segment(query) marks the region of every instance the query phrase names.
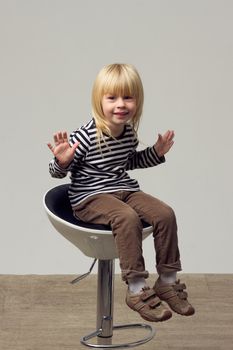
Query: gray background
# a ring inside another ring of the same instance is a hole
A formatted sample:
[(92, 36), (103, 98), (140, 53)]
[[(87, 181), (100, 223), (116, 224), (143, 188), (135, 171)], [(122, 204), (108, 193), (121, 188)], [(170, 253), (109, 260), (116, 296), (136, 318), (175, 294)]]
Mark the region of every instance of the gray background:
[[(91, 116), (90, 95), (93, 81), (98, 71), (106, 64), (116, 62), (125, 62), (134, 64), (140, 72), (145, 88), (145, 106), (139, 132), (143, 146), (152, 145), (157, 137), (157, 133), (172, 129), (176, 131), (176, 141), (163, 166), (131, 173), (140, 181), (142, 189), (167, 202), (175, 209), (179, 226), (179, 239), (184, 272), (233, 273), (232, 248), (233, 244), (232, 199), (232, 152), (233, 148), (232, 131), (232, 73), (233, 2), (225, 0), (126, 0), (111, 1), (71, 0), (0, 0), (0, 41), (1, 45), (0, 66), (1, 160), (1, 194), (0, 273), (24, 274), (81, 273), (88, 269), (90, 260), (56, 232), (49, 223), (42, 206), (42, 197), (46, 190), (67, 180), (51, 179), (48, 173), (48, 165), (51, 155), (46, 145), (55, 131), (64, 129), (70, 132), (89, 120)], [(144, 244), (144, 254), (148, 270), (154, 273), (154, 255), (152, 241), (150, 237)]]

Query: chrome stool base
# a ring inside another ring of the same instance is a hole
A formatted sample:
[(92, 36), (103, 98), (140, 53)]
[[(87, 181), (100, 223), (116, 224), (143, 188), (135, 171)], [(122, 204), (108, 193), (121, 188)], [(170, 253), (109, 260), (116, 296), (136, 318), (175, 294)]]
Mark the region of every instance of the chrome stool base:
[[(102, 329), (100, 329), (96, 331), (81, 338), (80, 341), (83, 345), (85, 345), (89, 347), (101, 349), (115, 349), (135, 347), (143, 344), (151, 340), (155, 335), (155, 331), (150, 325), (138, 323), (134, 323), (136, 324), (125, 324), (113, 326), (113, 330), (119, 330), (136, 328), (139, 329), (145, 329), (149, 331), (148, 335), (143, 338), (129, 343), (113, 344), (112, 343), (112, 338), (111, 336), (106, 338), (101, 337)], [(96, 344), (88, 343), (88, 340), (93, 338), (95, 337), (99, 337), (98, 342), (98, 344)], [(102, 342), (104, 343), (106, 344), (102, 344)]]

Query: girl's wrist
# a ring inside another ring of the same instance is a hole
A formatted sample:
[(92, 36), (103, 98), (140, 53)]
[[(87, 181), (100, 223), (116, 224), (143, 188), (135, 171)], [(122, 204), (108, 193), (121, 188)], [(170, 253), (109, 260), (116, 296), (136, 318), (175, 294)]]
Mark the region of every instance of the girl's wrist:
[(55, 159), (60, 168), (65, 169), (69, 166), (70, 162), (69, 163), (65, 162), (62, 162), (57, 159), (56, 157)]
[(157, 145), (154, 145), (154, 149), (156, 153), (160, 158), (164, 156), (165, 155), (160, 152), (159, 151), (156, 146)]

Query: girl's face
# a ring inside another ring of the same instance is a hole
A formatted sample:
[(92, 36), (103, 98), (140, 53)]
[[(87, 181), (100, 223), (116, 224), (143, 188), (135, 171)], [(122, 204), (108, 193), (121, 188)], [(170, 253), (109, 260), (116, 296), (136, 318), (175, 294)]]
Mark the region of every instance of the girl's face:
[(102, 107), (105, 118), (113, 136), (117, 137), (123, 132), (124, 126), (127, 122), (133, 118), (136, 112), (136, 99), (131, 96), (117, 96), (110, 94), (105, 94), (102, 99)]

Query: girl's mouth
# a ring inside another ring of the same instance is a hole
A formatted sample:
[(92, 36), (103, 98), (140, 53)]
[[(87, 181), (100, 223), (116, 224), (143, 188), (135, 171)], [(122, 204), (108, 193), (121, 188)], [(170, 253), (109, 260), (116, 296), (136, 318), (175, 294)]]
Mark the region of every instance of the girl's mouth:
[(113, 114), (115, 115), (124, 116), (128, 114), (128, 112), (124, 111), (126, 112), (117, 112)]

